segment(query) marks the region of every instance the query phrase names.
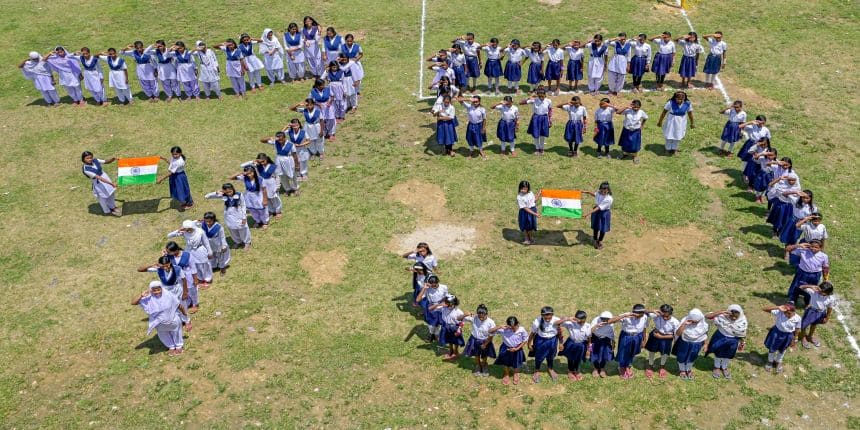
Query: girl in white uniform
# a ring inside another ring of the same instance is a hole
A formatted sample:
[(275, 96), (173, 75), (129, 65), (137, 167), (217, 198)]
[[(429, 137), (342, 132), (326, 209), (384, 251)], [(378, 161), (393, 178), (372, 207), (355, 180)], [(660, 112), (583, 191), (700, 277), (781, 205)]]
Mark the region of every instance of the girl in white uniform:
[(116, 49), (110, 47), (106, 53), (99, 54), (99, 58), (105, 61), (108, 66), (108, 76), (109, 86), (114, 88), (115, 92), (120, 103), (127, 105), (132, 101), (128, 77), (127, 66), (124, 59), (118, 57)]
[(322, 33), (321, 26), (310, 16), (303, 17), (302, 39), (304, 52), (312, 75), (317, 78), (322, 75), (327, 64), (322, 60), (322, 53), (319, 42)]
[(511, 96), (505, 96), (503, 101), (491, 107), (491, 109), (499, 111), (501, 115), (497, 128), (497, 137), (501, 143), (501, 153), (506, 155), (506, 149), (510, 146), (510, 155), (515, 157), (515, 146), (516, 134), (519, 124), (519, 114), (518, 107), (514, 105)]
[(245, 204), (255, 222), (255, 228), (260, 228), (264, 229), (268, 228), (269, 220), (269, 215), (267, 210), (268, 202), (268, 194), (264, 183), (257, 174), (256, 169), (250, 165), (243, 168), (243, 172), (234, 175), (229, 178), (231, 180), (243, 180), (245, 187), (245, 191), (244, 196), (245, 200)]
[(277, 37), (274, 34), (273, 29), (267, 28), (262, 33), (260, 45), (260, 51), (263, 55), (266, 72), (271, 86), (278, 82), (286, 83), (284, 77), (284, 49)]
[(629, 66), (629, 61), (633, 45), (631, 42), (628, 42), (626, 33), (623, 32), (618, 34), (618, 37), (610, 39), (607, 44), (614, 48), (614, 55), (610, 60), (608, 66), (609, 77), (608, 82), (609, 90), (612, 95), (616, 95), (623, 89), (626, 76)]
[(155, 42), (154, 57), (156, 62), (157, 78), (161, 82), (162, 88), (167, 96), (167, 101), (171, 101), (174, 96), (178, 97), (181, 96), (180, 85), (177, 76), (177, 72), (174, 57), (171, 52), (167, 50), (166, 42), (163, 40), (158, 40)]
[(177, 77), (188, 99), (192, 98), (199, 100), (200, 90), (198, 82), (197, 67), (192, 53), (187, 50), (183, 41), (176, 41), (170, 50), (176, 61)]
[(144, 93), (152, 102), (158, 101), (158, 83), (155, 74), (155, 69), (152, 46), (145, 47), (141, 41), (136, 41), (131, 45), (127, 46), (126, 49), (120, 52), (121, 55), (134, 58), (135, 62), (136, 75)]
[(241, 194), (237, 192), (231, 183), (224, 183), (222, 187), (221, 191), (211, 192), (206, 194), (205, 198), (210, 199), (218, 199), (223, 200), (225, 205), (224, 212), (224, 219), (233, 241), (236, 246), (242, 246), (246, 250), (250, 248), (251, 238), (251, 233), (247, 221), (247, 209), (245, 205), (244, 198)]
[(535, 155), (543, 155), (545, 143), (549, 135), (551, 125), (552, 105), (552, 100), (546, 97), (546, 91), (542, 88), (538, 88), (536, 95), (520, 102), (521, 105), (532, 104), (532, 114), (527, 131), (534, 139), (535, 149)]
[(681, 320), (679, 327), (676, 332), (676, 340), (673, 348), (673, 352), (676, 356), (680, 372), (680, 379), (693, 380), (693, 365), (707, 339), (709, 327), (701, 310), (695, 308), (690, 311), (688, 315)]
[(199, 80), (202, 87), (202, 91), (210, 100), (214, 96), (221, 100), (220, 79), (220, 74), (218, 61), (213, 50), (207, 48), (203, 41), (199, 40), (196, 43), (196, 48), (193, 53), (198, 61)]
[[(138, 272), (146, 272), (156, 274), (163, 289), (167, 292), (175, 296), (180, 302), (180, 307), (187, 311), (186, 303), (189, 297), (188, 287), (185, 283), (180, 269), (173, 266), (171, 257), (163, 254), (154, 265), (138, 267)], [(185, 330), (192, 331), (192, 325), (190, 317), (187, 312), (179, 317)]]
[(61, 46), (57, 46), (55, 50), (49, 53), (44, 57), (46, 62), (51, 66), (51, 70), (57, 72), (59, 80), (59, 84), (63, 86), (71, 98), (73, 103), (79, 107), (84, 107), (83, 96), (80, 79), (81, 73), (80, 62), (74, 58)]
[(242, 164), (243, 169), (249, 166), (253, 166), (266, 189), (266, 193), (268, 200), (267, 209), (270, 216), (276, 218), (281, 218), (282, 214), (282, 202), (278, 194), (279, 186), (278, 167), (266, 153), (258, 153), (256, 159)]
[(672, 306), (664, 303), (660, 308), (649, 312), (649, 316), (654, 322), (654, 329), (649, 333), (647, 341), (644, 347), (648, 352), (648, 366), (645, 372), (646, 377), (650, 379), (654, 375), (655, 360), (657, 353), (660, 353), (660, 362), (658, 376), (664, 379), (668, 374), (665, 368), (667, 360), (671, 353), (673, 341), (675, 337), (675, 333), (680, 325), (679, 320), (672, 315), (674, 310)]
[(608, 45), (604, 44), (602, 35), (596, 34), (593, 39), (586, 43), (585, 48), (590, 54), (590, 58), (588, 64), (588, 87), (593, 96), (598, 94), (606, 69), (606, 61)]
[(50, 67), (38, 52), (32, 51), (26, 60), (22, 61), (18, 66), (21, 70), (25, 78), (33, 82), (36, 89), (40, 91), (44, 100), (48, 106), (59, 106), (59, 96), (54, 85), (52, 72)]
[(182, 355), (184, 344), (180, 314), (185, 314), (185, 310), (180, 307), (179, 300), (172, 294), (164, 292), (159, 281), (152, 281), (148, 289), (132, 300), (131, 305), (140, 307), (148, 314), (148, 324), (147, 337), (155, 329), (160, 340), (168, 349), (168, 356)]
[(578, 87), (579, 81), (583, 79), (583, 73), (584, 65), (583, 61), (584, 55), (584, 51), (581, 46), (581, 42), (577, 40), (573, 40), (564, 48), (568, 58), (566, 69), (566, 78), (568, 82), (568, 90), (574, 92), (578, 91)]
[(480, 304), (477, 309), (475, 314), (467, 313), (460, 317), (462, 321), (467, 322), (471, 324), (471, 335), (464, 350), (464, 355), (474, 357), (476, 366), (473, 375), (485, 377), (489, 376), (488, 357), (496, 358), (496, 354), (493, 342), (493, 336), (488, 332), (496, 327), (495, 323), (492, 319), (488, 317), (488, 309), (484, 304)]
[(587, 111), (585, 107), (581, 105), (581, 101), (579, 96), (573, 96), (569, 102), (556, 106), (568, 113), (568, 120), (565, 126), (564, 140), (568, 143), (569, 149), (568, 156), (573, 157), (578, 156), (578, 147), (583, 141), (583, 137), (584, 133), (587, 128)]
[(310, 141), (308, 148), (310, 156), (317, 156), (321, 162), (324, 158), (325, 148), (325, 139), (322, 133), (321, 118), (321, 110), (317, 109), (313, 99), (309, 98), (302, 102), (292, 107), (291, 110), (302, 113), (305, 119), (303, 130), (305, 131), (306, 138)]
[(96, 102), (101, 106), (107, 106), (107, 101), (106, 94), (103, 82), (104, 80), (103, 70), (101, 65), (99, 56), (92, 55), (89, 48), (83, 47), (80, 52), (69, 57), (74, 58), (79, 60), (81, 64), (81, 70), (84, 85), (88, 90)]
[(428, 341), (433, 342), (437, 340), (441, 330), (441, 311), (435, 308), (431, 310), (431, 307), (442, 303), (448, 294), (448, 286), (440, 283), (437, 275), (429, 275), (426, 279), (421, 291), (415, 299), (423, 309), (424, 320), (428, 327), (429, 335)]
[(305, 80), (305, 57), (302, 40), (302, 36), (296, 23), (290, 23), (283, 36), (285, 49), (288, 65), (289, 76), (291, 80)]
[(333, 61), (339, 57), (342, 52), (341, 47), (343, 43), (343, 38), (339, 35), (337, 33), (334, 27), (327, 27), (325, 36), (323, 39), (323, 58), (325, 63)]
[[(724, 127), (721, 135), (720, 154), (731, 158), (735, 143), (741, 139), (741, 130), (740, 125), (746, 122), (747, 115), (743, 108), (743, 102), (740, 100), (735, 100), (731, 107), (722, 110), (721, 113), (727, 115), (728, 119)], [(724, 150), (726, 145), (728, 145), (728, 150)]]
[(296, 149), (299, 168), (299, 174), (298, 181), (306, 181), (308, 177), (308, 161), (310, 157), (310, 152), (308, 148), (310, 144), (310, 140), (307, 135), (306, 131), (303, 129), (301, 121), (295, 118), (290, 121), (290, 126), (286, 134), (287, 139), (292, 146)]
[(707, 40), (709, 47), (709, 53), (706, 59), (703, 69), (705, 76), (706, 87), (710, 90), (713, 90), (717, 74), (725, 67), (726, 59), (727, 44), (722, 40), (723, 36), (722, 32), (718, 31), (717, 32), (702, 36)]
[(212, 280), (212, 268), (208, 260), (213, 257), (213, 252), (210, 243), (203, 230), (192, 220), (185, 220), (182, 224), (181, 228), (167, 234), (168, 239), (176, 238), (182, 236), (185, 240), (187, 252), (191, 253), (192, 259), (197, 273), (197, 277), (201, 288), (206, 289), (210, 284)]
[(252, 91), (261, 90), (263, 89), (262, 80), (261, 76), (264, 65), (254, 52), (254, 45), (258, 44), (262, 40), (260, 39), (251, 38), (248, 34), (242, 34), (240, 37), (240, 41), (238, 48), (244, 59), (247, 69), (248, 80)]
[(103, 165), (114, 162), (117, 159), (113, 157), (107, 160), (95, 159), (93, 153), (89, 151), (84, 151), (81, 156), (82, 165), (82, 173), (92, 181), (92, 188), (93, 194), (98, 200), (104, 214), (110, 214), (116, 216), (120, 216), (121, 212), (117, 207), (115, 201), (116, 185), (103, 169)]
[(225, 228), (218, 222), (215, 212), (206, 212), (203, 217), (202, 221), (198, 222), (198, 224), (205, 234), (210, 244), (212, 251), (212, 256), (209, 260), (213, 270), (219, 270), (222, 276), (224, 275), (231, 259), (230, 249), (226, 240)]
[(640, 100), (633, 100), (628, 108), (624, 109), (617, 113), (624, 116), (623, 127), (618, 143), (622, 150), (621, 160), (631, 154), (635, 164), (639, 164), (639, 159), (638, 154), (641, 149), (642, 137), (642, 130), (648, 118), (647, 113), (641, 109), (641, 104)]
[[(675, 155), (679, 150), (680, 141), (686, 136), (688, 118), (690, 129), (695, 128), (692, 105), (684, 91), (677, 91), (672, 98), (666, 103), (657, 123), (657, 127), (662, 127), (665, 140), (665, 149), (669, 155)], [(668, 113), (670, 114), (668, 120), (664, 121)]]
[(288, 141), (285, 131), (278, 131), (274, 137), (261, 138), (260, 142), (274, 146), (276, 157), (276, 161), (281, 184), (288, 197), (292, 195), (298, 196), (299, 192), (299, 185), (297, 179), (296, 168), (299, 164), (299, 162), (295, 145)]
[(544, 306), (541, 310), (540, 316), (533, 321), (529, 338), (529, 349), (533, 351), (535, 360), (534, 365), (534, 371), (532, 379), (537, 384), (540, 380), (539, 372), (543, 361), (546, 360), (547, 364), (547, 371), (550, 377), (553, 381), (557, 380), (558, 376), (553, 367), (554, 362), (558, 349), (559, 338), (561, 337), (561, 332), (558, 326), (563, 322), (561, 318), (554, 316), (554, 311), (552, 307), (548, 306)]
[(199, 306), (199, 295), (198, 288), (199, 280), (196, 267), (195, 260), (191, 253), (183, 250), (175, 241), (168, 241), (164, 250), (164, 255), (170, 259), (171, 266), (177, 270), (182, 281), (185, 285), (183, 291), (187, 291), (187, 297), (182, 301), (190, 313), (196, 313)]
[(514, 316), (509, 316), (506, 320), (506, 325), (496, 327), (488, 331), (489, 334), (499, 333), (502, 337), (503, 341), (500, 347), (497, 358), (494, 364), (503, 366), (504, 375), (502, 381), (503, 385), (508, 385), (510, 382), (509, 374), (513, 374), (513, 384), (517, 385), (520, 379), (519, 376), (520, 370), (523, 366), (525, 361), (525, 354), (522, 349), (527, 345), (529, 339), (529, 335), (525, 328), (520, 325), (518, 319)]

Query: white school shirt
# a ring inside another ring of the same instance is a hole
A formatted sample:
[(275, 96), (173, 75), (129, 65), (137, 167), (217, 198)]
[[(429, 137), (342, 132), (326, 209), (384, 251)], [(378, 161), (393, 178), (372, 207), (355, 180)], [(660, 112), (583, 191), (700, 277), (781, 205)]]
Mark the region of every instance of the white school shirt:
[(591, 325), (587, 322), (580, 324), (574, 321), (566, 321), (559, 325), (567, 329), (570, 337), (574, 342), (579, 343), (586, 341), (591, 335)]
[(653, 42), (658, 45), (657, 52), (659, 54), (674, 54), (676, 50), (675, 47), (674, 41), (671, 40), (667, 41), (663, 41), (660, 37), (653, 39)]
[(561, 319), (557, 316), (553, 316), (549, 322), (544, 322), (544, 328), (542, 329), (540, 328), (540, 324), (543, 320), (543, 317), (539, 317), (534, 320), (532, 325), (531, 332), (542, 338), (552, 338), (557, 336), (559, 332), (558, 328), (555, 324)]
[(605, 338), (614, 339), (615, 335), (614, 327), (612, 325), (608, 324), (598, 327), (601, 322), (600, 317), (597, 317), (592, 320), (591, 325), (591, 329), (592, 335), (601, 338)]
[(440, 66), (432, 66), (432, 70), (436, 71), (436, 74), (431, 82), (435, 83), (441, 80), (442, 77), (448, 77), (450, 82), (453, 82), (455, 78), (455, 74), (452, 68), (448, 67), (449, 68), (444, 68)]
[(771, 134), (769, 129), (765, 126), (760, 126), (756, 124), (750, 124), (745, 127), (744, 130), (747, 134), (748, 138), (753, 140), (753, 142), (756, 142), (763, 137), (768, 137), (766, 138), (771, 139)]
[(672, 315), (668, 320), (664, 319), (661, 315), (653, 313), (649, 313), (649, 315), (654, 322), (655, 331), (664, 335), (674, 335), (674, 334), (680, 326), (679, 320)]
[(504, 50), (508, 56), (510, 62), (515, 63), (521, 63), (524, 56), (526, 56), (526, 51), (521, 48), (515, 48), (509, 47)]
[(532, 104), (533, 114), (536, 115), (548, 115), (549, 111), (552, 106), (552, 102), (549, 98), (545, 98), (542, 100), (538, 98), (528, 99), (527, 104)]
[(429, 304), (431, 305), (440, 303), (444, 300), (448, 293), (448, 289), (447, 285), (440, 284), (435, 288), (428, 288), (425, 294)]
[(819, 212), (818, 207), (814, 205), (803, 204), (799, 209), (796, 204), (793, 207), (793, 216), (797, 219), (802, 219), (812, 214), (812, 213)]
[(501, 47), (497, 46), (495, 48), (490, 46), (485, 46), (481, 49), (487, 53), (487, 59), (496, 60), (500, 59), (504, 51), (503, 51)]
[(579, 60), (581, 61), (584, 56), (584, 50), (581, 48), (574, 48), (569, 46), (564, 48), (568, 56), (569, 60), (573, 60), (574, 61)]
[(563, 106), (562, 109), (568, 112), (569, 118), (570, 121), (579, 122), (583, 122), (587, 115), (587, 111), (585, 107), (581, 105), (577, 107), (568, 104)]
[(232, 199), (237, 201), (236, 207), (227, 207), (225, 204), (224, 215), (224, 219), (228, 229), (232, 229), (234, 230), (243, 228), (247, 223), (243, 224), (247, 217), (247, 211), (244, 199), (239, 193), (237, 193), (230, 197), (224, 195), (220, 195), (216, 192), (210, 192), (205, 195), (205, 199), (218, 199), (226, 202)]
[(643, 43), (634, 40), (629, 42), (632, 44), (632, 48), (630, 52), (632, 56), (641, 57), (645, 57), (646, 61), (646, 64), (650, 64), (651, 58), (652, 49), (650, 45), (647, 41)]
[(195, 234), (196, 232), (186, 232), (178, 230), (173, 231), (167, 234), (167, 238), (169, 239), (182, 236), (186, 243), (185, 249), (192, 253), (201, 247), (204, 247), (207, 255), (212, 255), (212, 250), (211, 245), (205, 233), (199, 226), (194, 228), (199, 231), (200, 234)]
[(177, 80), (175, 54), (171, 51), (166, 50), (161, 54), (163, 58), (170, 60), (166, 63), (162, 63), (158, 61), (159, 50), (153, 50), (152, 57), (156, 64), (158, 75), (158, 79), (162, 81), (167, 80)]
[(193, 55), (199, 60), (199, 80), (202, 82), (217, 82), (220, 80), (219, 71), (219, 64), (214, 52), (212, 49), (207, 48), (205, 52), (193, 51)]
[(613, 197), (609, 194), (603, 195), (598, 190), (595, 194), (595, 205), (601, 210), (610, 210), (613, 203)]
[(470, 43), (462, 39), (457, 42), (461, 47), (461, 49), (465, 56), (470, 57), (477, 57), (479, 49), (481, 48), (479, 43), (475, 42)]
[(482, 106), (475, 107), (466, 101), (461, 102), (467, 110), (468, 122), (472, 124), (479, 124), (485, 121), (486, 117), (486, 109)]
[(608, 42), (608, 45), (613, 47), (614, 55), (610, 58), (608, 67), (609, 71), (623, 74), (627, 72), (627, 67), (629, 59), (633, 51), (631, 41), (627, 40), (624, 44), (630, 47), (627, 54), (623, 55), (619, 55), (616, 51), (621, 44), (620, 42), (614, 41)]
[(412, 253), (407, 256), (407, 259), (422, 263), (429, 269), (432, 271), (438, 267), (438, 262), (436, 256), (431, 254), (426, 256), (421, 255), (416, 253)]
[(741, 123), (746, 122), (747, 114), (743, 110), (739, 112), (735, 111), (735, 109), (731, 108), (726, 113), (729, 122), (736, 123)]
[[(587, 68), (588, 70), (587, 76), (593, 79), (602, 78), (604, 73), (605, 65), (605, 60), (606, 56), (605, 52), (604, 55), (597, 57), (590, 55), (593, 51), (591, 50), (593, 43), (589, 43), (584, 46), (589, 50), (590, 57)], [(601, 45), (597, 50), (601, 49), (604, 45)]]
[(719, 56), (723, 54), (727, 49), (727, 44), (722, 40), (718, 42), (713, 38), (707, 38), (710, 46), (710, 51), (709, 49), (710, 54)]
[(536, 201), (535, 197), (533, 193), (529, 191), (528, 193), (524, 194), (518, 193), (517, 198), (517, 202), (520, 209), (536, 207)]
[(532, 63), (541, 63), (543, 58), (543, 52), (536, 52), (529, 50), (525, 51), (527, 56)]
[(171, 158), (168, 168), (169, 172), (174, 174), (184, 172), (186, 164), (186, 160), (181, 156), (176, 158)]
[(816, 240), (821, 240), (828, 239), (828, 236), (825, 225), (821, 223), (816, 226), (811, 223), (807, 223), (802, 225), (800, 229), (801, 233), (801, 237), (807, 241)]
[(494, 109), (500, 111), (502, 116), (502, 121), (515, 121), (519, 119), (518, 107), (513, 105), (509, 107), (503, 104), (495, 107)]
[(477, 316), (467, 316), (462, 320), (471, 323), (471, 337), (475, 338), (478, 340), (484, 341), (490, 337), (489, 330), (495, 328), (496, 325), (492, 319), (488, 317), (482, 322)]
[(455, 109), (453, 104), (449, 104), (447, 107), (443, 105), (439, 108), (437, 112), (441, 114), (441, 116), (445, 116), (450, 118), (453, 119), (456, 115)]
[(831, 295), (827, 296), (823, 295), (819, 292), (809, 289), (808, 290), (810, 297), (810, 304), (811, 308), (816, 310), (823, 311), (830, 307), (835, 307), (837, 304), (837, 300), (835, 296)]
[(814, 273), (822, 272), (824, 267), (829, 267), (829, 257), (822, 250), (814, 254), (810, 249), (798, 248), (791, 252), (792, 254), (801, 257), (797, 267), (805, 272)]
[(637, 111), (628, 108), (623, 111), (624, 115), (623, 127), (626, 129), (631, 131), (641, 129), (643, 120), (648, 119), (648, 115), (641, 108)]
[(629, 334), (636, 334), (644, 331), (647, 326), (649, 318), (647, 313), (640, 318), (630, 317), (623, 318), (620, 320), (621, 326), (621, 330)]
[(790, 318), (786, 317), (784, 313), (777, 309), (771, 310), (771, 314), (775, 316), (775, 321), (774, 325), (778, 330), (783, 332), (790, 333), (796, 330), (801, 328), (801, 317), (796, 313)]
[(178, 59), (179, 53), (175, 51), (171, 52), (172, 56), (175, 60), (177, 75), (177, 79), (183, 82), (197, 81), (197, 76), (195, 72), (196, 66), (193, 55), (190, 51), (186, 50), (185, 52), (189, 57), (189, 63), (180, 63)]
[(595, 121), (612, 122), (613, 116), (616, 111), (611, 107), (608, 106), (604, 108), (598, 108), (595, 112)]
[(523, 343), (527, 341), (529, 336), (527, 331), (522, 326), (518, 326), (516, 330), (508, 328), (497, 331), (497, 333), (501, 333), (503, 338), (503, 342), (507, 347), (512, 348), (516, 347)]
[(691, 42), (683, 39), (678, 42), (681, 46), (683, 55), (689, 57), (695, 57), (697, 54), (704, 53), (703, 47), (697, 42)]
[(154, 51), (151, 44), (145, 48), (142, 55), (150, 54), (150, 63), (139, 64), (136, 62), (134, 54), (137, 51), (133, 49), (120, 51), (119, 54), (123, 56), (130, 57), (128, 58), (136, 64), (136, 74), (139, 80), (149, 80), (147, 81), (157, 80), (154, 74), (155, 70), (154, 60), (155, 62)]
[(466, 61), (465, 59), (465, 55), (461, 53), (449, 53), (448, 57), (451, 61), (451, 65), (454, 66), (460, 67), (464, 66)]
[(442, 316), (442, 321), (446, 324), (457, 324), (460, 322), (458, 318), (463, 315), (464, 315), (463, 311), (458, 308), (443, 307), (441, 310)]
[[(688, 326), (687, 326), (681, 336), (684, 341), (692, 343), (697, 343), (704, 342), (707, 338), (709, 327), (705, 318)], [(680, 321), (680, 325), (685, 325), (689, 318), (685, 317)]]
[[(109, 86), (116, 89), (128, 89), (128, 84), (126, 79), (125, 72), (127, 69), (127, 65), (125, 60), (123, 60), (123, 64), (120, 70), (114, 70), (111, 68), (111, 64), (117, 64), (107, 56), (102, 55), (98, 57), (108, 65), (108, 74)], [(120, 61), (118, 56), (116, 61)]]
[(564, 57), (564, 49), (562, 47), (557, 48), (550, 46), (545, 51), (549, 60), (551, 61), (558, 62), (563, 61)]

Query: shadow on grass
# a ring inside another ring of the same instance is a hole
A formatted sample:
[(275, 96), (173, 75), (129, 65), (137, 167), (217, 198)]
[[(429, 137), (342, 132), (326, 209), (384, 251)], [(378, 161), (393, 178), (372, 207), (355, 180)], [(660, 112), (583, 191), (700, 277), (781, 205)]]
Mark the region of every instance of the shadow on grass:
[[(772, 237), (772, 228), (767, 225), (757, 224), (758, 225), (744, 226), (739, 229), (742, 233), (747, 234), (756, 234), (763, 237), (768, 238), (768, 239)], [(754, 207), (750, 209), (754, 209)]]
[(741, 191), (731, 195), (731, 197), (741, 198), (748, 201), (753, 202), (755, 202), (756, 198), (755, 194), (750, 192), (745, 191)]
[(135, 347), (136, 350), (147, 349), (149, 350), (149, 354), (152, 355), (167, 352), (169, 348), (167, 348), (162, 344), (157, 335), (156, 335), (142, 342)]
[[(160, 201), (164, 198), (156, 198), (137, 201), (132, 201), (116, 200), (121, 203), (120, 207), (123, 215), (149, 214), (158, 213), (173, 209), (182, 211), (181, 206), (178, 202), (172, 201), (169, 207), (159, 210)], [(101, 206), (97, 203), (93, 203), (88, 206), (88, 212), (91, 214), (100, 215), (104, 215), (102, 211)]]
[(729, 186), (745, 189), (747, 188), (747, 184), (744, 182), (743, 177), (742, 171), (740, 169), (730, 168), (726, 168), (713, 172), (716, 173), (721, 173), (726, 175), (730, 177), (733, 181)]
[(785, 304), (789, 301), (785, 293), (777, 292), (753, 292), (753, 296), (759, 298), (767, 300), (776, 306), (780, 306)]
[[(591, 237), (582, 230), (537, 230), (534, 235), (535, 245), (552, 246), (561, 246), (568, 247), (585, 244)], [(502, 229), (502, 236), (505, 240), (513, 242), (520, 243), (525, 239), (524, 233), (516, 229), (508, 228)], [(569, 243), (564, 233), (572, 231), (576, 231), (577, 235), (575, 243)]]
[(762, 205), (754, 205), (736, 209), (736, 211), (741, 212), (752, 214), (764, 218), (767, 214), (767, 210), (766, 206)]
[(667, 153), (664, 145), (656, 144), (649, 144), (644, 146), (644, 150), (652, 153), (658, 156), (663, 156), (667, 155)]
[(400, 296), (395, 297), (390, 301), (396, 302), (395, 306), (397, 307), (399, 311), (411, 314), (417, 319), (423, 319), (423, 311), (421, 307), (413, 306), (413, 298), (412, 293), (408, 292)]
[[(780, 245), (782, 244), (769, 242), (767, 243), (749, 243), (750, 246), (761, 251), (766, 251), (770, 257), (779, 258), (784, 258), (784, 247)], [(773, 265), (777, 266), (779, 262), (778, 262)], [(786, 264), (786, 266), (791, 267)]]

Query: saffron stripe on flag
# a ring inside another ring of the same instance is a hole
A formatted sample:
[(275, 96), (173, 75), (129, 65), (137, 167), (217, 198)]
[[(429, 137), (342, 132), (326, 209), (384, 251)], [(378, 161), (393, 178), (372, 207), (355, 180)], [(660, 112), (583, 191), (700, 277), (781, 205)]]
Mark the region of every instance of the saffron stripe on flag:
[(555, 217), (582, 218), (582, 208), (574, 209), (560, 208), (549, 206), (542, 206), (541, 211), (542, 216)]
[(157, 179), (157, 174), (144, 174), (146, 175), (126, 176), (122, 176), (118, 178), (118, 183), (120, 186), (127, 185), (133, 185), (148, 184), (155, 183)]
[(542, 189), (540, 196), (542, 197), (564, 199), (577, 199), (581, 200), (581, 191), (577, 190), (566, 190), (546, 189)]
[(118, 160), (118, 167), (135, 167), (151, 165), (156, 165), (160, 162), (160, 157), (156, 156), (150, 156), (148, 157), (126, 158), (122, 158)]

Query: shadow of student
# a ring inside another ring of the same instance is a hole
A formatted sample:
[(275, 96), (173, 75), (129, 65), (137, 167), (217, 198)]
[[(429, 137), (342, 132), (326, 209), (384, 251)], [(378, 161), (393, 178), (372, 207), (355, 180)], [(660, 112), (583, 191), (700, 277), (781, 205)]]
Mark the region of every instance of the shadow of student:
[[(159, 210), (160, 201), (164, 198), (156, 198), (139, 201), (131, 201), (117, 200), (123, 216), (127, 215), (146, 214), (151, 214), (163, 212), (172, 209), (180, 209), (178, 202), (175, 208), (172, 203), (170, 207)], [(101, 215), (105, 215), (102, 211), (101, 206), (97, 203), (93, 203), (88, 206), (88, 211), (90, 214)]]
[(753, 292), (753, 296), (759, 298), (764, 299), (770, 302), (774, 305), (779, 306), (786, 304), (788, 302), (788, 298), (784, 292)]
[(664, 156), (668, 154), (666, 150), (665, 151), (665, 146), (660, 144), (646, 144), (648, 145), (644, 145), (644, 150), (652, 153), (658, 156)]
[(754, 234), (770, 239), (772, 236), (772, 228), (767, 225), (761, 224), (757, 224), (755, 225), (745, 226), (740, 228), (739, 231), (745, 234)]
[(397, 296), (391, 299), (392, 302), (396, 302), (395, 305), (400, 312), (408, 313), (412, 315), (417, 319), (423, 319), (423, 309), (419, 306), (413, 306), (413, 297), (411, 292), (407, 292), (400, 296)]
[(736, 211), (746, 213), (752, 214), (764, 218), (767, 214), (768, 211), (765, 205), (755, 205), (753, 206), (749, 206), (736, 209)]
[[(567, 242), (567, 239), (564, 234), (567, 230), (554, 231), (550, 230), (539, 230), (534, 233), (534, 245), (553, 246), (560, 246), (569, 247), (574, 245)], [(505, 240), (513, 242), (520, 243), (525, 239), (525, 234), (517, 229), (505, 228), (502, 231), (502, 236)]]
[(743, 179), (743, 173), (741, 170), (733, 168), (725, 168), (716, 171), (713, 173), (723, 174), (732, 178), (733, 182), (727, 185), (739, 188), (747, 189), (747, 185)]
[(766, 251), (770, 257), (777, 258), (784, 258), (784, 249), (781, 244), (769, 242), (767, 243), (748, 243), (751, 247), (761, 251)]
[(426, 338), (429, 337), (429, 333), (426, 328), (426, 324), (416, 324), (404, 338), (404, 342), (408, 342), (414, 337), (419, 337), (422, 341), (426, 341)]
[(142, 342), (135, 347), (136, 350), (147, 349), (149, 350), (149, 354), (152, 355), (167, 352), (168, 348), (163, 345), (159, 339), (157, 335), (156, 335)]
[(749, 192), (745, 191), (741, 191), (731, 195), (731, 197), (735, 197), (744, 199), (751, 202), (755, 202), (756, 198), (754, 193)]

